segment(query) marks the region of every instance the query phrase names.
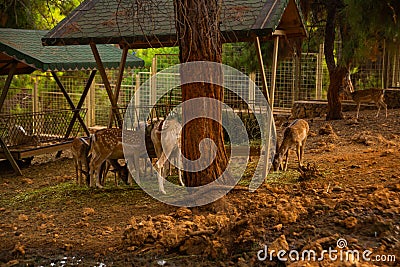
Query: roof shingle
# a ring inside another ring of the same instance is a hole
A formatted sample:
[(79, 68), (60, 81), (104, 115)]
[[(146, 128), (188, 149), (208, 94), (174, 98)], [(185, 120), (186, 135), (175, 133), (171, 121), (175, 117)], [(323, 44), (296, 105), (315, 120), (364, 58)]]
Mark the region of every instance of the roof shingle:
[[(129, 44), (131, 48), (141, 48), (167, 46), (177, 46), (173, 0), (119, 0), (115, 1), (103, 0), (86, 0), (42, 39), (44, 45), (66, 45), (95, 43), (100, 44)], [(297, 36), (305, 36), (306, 32), (303, 23), (301, 13), (295, 0), (224, 0), (221, 16), (221, 23), (220, 28), (225, 42), (247, 41), (252, 39), (254, 34), (266, 36), (278, 29), (292, 28), (288, 37)], [(285, 23), (281, 23), (284, 16), (292, 16)]]
[[(91, 50), (89, 46), (83, 45), (67, 47), (48, 47), (42, 46), (41, 38), (48, 32), (46, 31), (0, 28), (0, 63), (0, 74), (7, 74), (10, 66), (6, 67), (7, 61), (16, 60), (20, 62), (17, 73), (30, 73), (36, 69), (44, 71), (57, 71), (91, 69), (95, 69), (97, 66)], [(98, 49), (105, 67), (108, 68), (118, 68), (120, 63), (122, 52), (120, 49), (111, 45), (98, 45)], [(144, 65), (143, 60), (132, 55), (128, 55), (126, 65), (128, 67), (139, 67)]]

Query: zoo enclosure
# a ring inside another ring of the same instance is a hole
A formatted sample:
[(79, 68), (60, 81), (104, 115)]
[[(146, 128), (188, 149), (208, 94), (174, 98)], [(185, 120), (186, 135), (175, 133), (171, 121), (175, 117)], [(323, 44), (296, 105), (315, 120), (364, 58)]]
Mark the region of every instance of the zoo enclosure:
[[(323, 45), (318, 53), (303, 53), (300, 58), (295, 56), (279, 61), (277, 73), (277, 85), (275, 93), (275, 111), (282, 112), (289, 112), (294, 102), (298, 100), (326, 100), (326, 92), (329, 82), (329, 78), (323, 54)], [(2, 110), (2, 114), (13, 114), (21, 112), (38, 112), (69, 108), (67, 102), (57, 87), (53, 77), (45, 73), (41, 73), (32, 76), (33, 86), (29, 88), (11, 88)], [(379, 54), (377, 59), (356, 63), (360, 66), (352, 77), (353, 83), (357, 89), (373, 87), (396, 88), (400, 87), (400, 48), (396, 52), (390, 51), (384, 56)], [(145, 83), (153, 75), (162, 70), (179, 63), (178, 55), (160, 54), (154, 57), (151, 71), (127, 69), (124, 72), (118, 104), (121, 107), (126, 107), (132, 99), (137, 88)], [(110, 116), (109, 111), (111, 107), (101, 77), (97, 73), (82, 108), (87, 109), (85, 120), (87, 126), (107, 125)], [(58, 77), (65, 86), (66, 90), (75, 104), (78, 102), (87, 79), (87, 72), (83, 75), (76, 72), (64, 72)], [(174, 80), (173, 75), (163, 74), (156, 85), (152, 85), (147, 88), (142, 88), (140, 96), (136, 96), (136, 105), (148, 107), (156, 98), (160, 97), (158, 88), (169, 87)], [(256, 103), (263, 97), (262, 92), (246, 81), (237, 80), (236, 82), (242, 92), (249, 95), (249, 100)], [(180, 88), (174, 88), (163, 104), (174, 105), (181, 102)], [(250, 72), (242, 67), (241, 71), (249, 76), (260, 89), (261, 87), (261, 76), (259, 72)], [(234, 106), (239, 100), (238, 96), (226, 90), (224, 102)], [(117, 76), (117, 70), (107, 70), (112, 89), (114, 89)], [(268, 82), (272, 80), (270, 68), (266, 67)], [(227, 75), (225, 79), (232, 81), (235, 77)], [(0, 85), (4, 85), (5, 79), (1, 79)]]

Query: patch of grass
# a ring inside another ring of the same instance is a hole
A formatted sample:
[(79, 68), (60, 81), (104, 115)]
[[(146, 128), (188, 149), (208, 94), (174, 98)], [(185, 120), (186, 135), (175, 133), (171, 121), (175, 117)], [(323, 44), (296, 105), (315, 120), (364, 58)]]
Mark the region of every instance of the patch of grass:
[(65, 182), (52, 186), (48, 186), (37, 189), (25, 191), (14, 196), (10, 198), (1, 201), (5, 203), (0, 203), (6, 206), (15, 207), (22, 205), (26, 205), (30, 203), (36, 204), (47, 201), (53, 201), (67, 198), (71, 192), (82, 194), (89, 189), (88, 188), (79, 186), (72, 182)]
[(38, 189), (30, 190), (20, 193), (9, 198), (3, 199), (0, 200), (0, 205), (4, 207), (13, 208), (27, 208), (32, 206), (39, 207), (58, 207), (62, 204), (68, 205), (71, 201), (75, 204), (84, 204), (93, 201), (103, 201), (124, 202), (128, 201), (130, 202), (141, 199), (146, 194), (140, 190), (138, 186), (120, 186), (118, 187), (113, 184), (109, 185), (102, 189), (94, 188), (90, 188), (86, 186), (80, 186), (70, 180), (69, 182), (60, 183), (56, 185), (43, 187)]
[(275, 172), (271, 171), (268, 175), (266, 181), (267, 183), (286, 184), (293, 184), (298, 182), (299, 172), (296, 170), (288, 169), (290, 170), (284, 171)]

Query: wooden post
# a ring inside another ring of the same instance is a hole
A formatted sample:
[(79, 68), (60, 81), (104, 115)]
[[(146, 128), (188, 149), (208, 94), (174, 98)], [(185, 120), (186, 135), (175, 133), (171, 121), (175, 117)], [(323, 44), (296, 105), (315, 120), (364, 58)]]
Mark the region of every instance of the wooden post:
[(248, 100), (250, 104), (254, 106), (255, 102), (255, 86), (256, 76), (255, 72), (251, 72), (249, 75), (249, 77), (251, 81), (249, 84)]
[(322, 99), (322, 95), (323, 77), (323, 61), (324, 49), (324, 45), (320, 43), (319, 50), (317, 57), (316, 74), (316, 99)]
[(141, 75), (137, 74), (135, 75), (136, 79), (135, 90), (134, 98), (135, 96), (134, 103), (134, 108), (133, 113), (134, 111), (134, 117), (135, 121), (139, 122), (140, 120), (140, 109), (137, 108), (141, 105), (140, 100), (140, 90), (139, 92), (140, 84), (140, 76)]
[(92, 126), (96, 125), (96, 114), (95, 110), (96, 98), (96, 90), (95, 92), (96, 86), (92, 83), (91, 87), (90, 88), (88, 106), (88, 111), (90, 114), (90, 118), (89, 125)]
[[(117, 104), (118, 102), (119, 94), (123, 77), (123, 75), (125, 67), (128, 51), (128, 47), (126, 44), (123, 48), (123, 51), (119, 67), (119, 71), (118, 76), (116, 83), (116, 85), (114, 91), (114, 99)], [(115, 112), (113, 109), (110, 111), (110, 115), (108, 127), (111, 128), (113, 123), (114, 117), (113, 115)], [(118, 109), (116, 112), (120, 113), (119, 112)], [(120, 124), (117, 121), (118, 125)], [(122, 121), (121, 124), (122, 126)]]
[(101, 58), (95, 43), (90, 43), (90, 46), (96, 62), (98, 70), (99, 71), (101, 76), (108, 95), (111, 105), (112, 109), (115, 113), (119, 129), (120, 128), (122, 128), (122, 121), (121, 116), (118, 110), (118, 106), (116, 101), (115, 101), (113, 93), (103, 64), (101, 60)]
[(1, 111), (3, 106), (8, 92), (10, 86), (14, 75), (16, 71), (18, 63), (17, 61), (13, 61), (6, 80), (3, 88), (2, 93), (0, 97), (0, 113)]
[(267, 81), (263, 59), (261, 50), (261, 46), (260, 41), (258, 36), (256, 36), (255, 41), (256, 50), (259, 64), (261, 74), (262, 88), (262, 93), (269, 103), (270, 101), (270, 97), (268, 91)]
[(5, 156), (8, 160), (12, 166), (15, 172), (19, 177), (20, 175), (21, 177), (22, 173), (18, 165), (12, 155), (2, 138), (0, 136), (0, 146), (2, 149), (5, 155)]
[(34, 85), (33, 94), (32, 104), (33, 108), (33, 112), (39, 112), (39, 100), (38, 83), (38, 77), (36, 76)]
[(272, 111), (273, 111), (274, 103), (274, 97), (276, 86), (277, 66), (278, 61), (278, 57), (279, 41), (280, 35), (276, 34), (275, 36), (274, 34), (274, 46), (273, 55), (272, 70), (271, 81), (270, 94), (269, 92), (270, 98), (270, 106)]
[(270, 160), (269, 156), (269, 152), (271, 148), (271, 137), (270, 133), (272, 130), (273, 119), (274, 103), (274, 98), (276, 83), (277, 64), (278, 60), (279, 43), (279, 39), (282, 34), (280, 31), (276, 31), (275, 33), (274, 31), (274, 48), (272, 68), (271, 87), (269, 93), (270, 115), (267, 119), (266, 132), (266, 139), (265, 158), (265, 162), (263, 172), (263, 176), (265, 180), (267, 178), (268, 164)]

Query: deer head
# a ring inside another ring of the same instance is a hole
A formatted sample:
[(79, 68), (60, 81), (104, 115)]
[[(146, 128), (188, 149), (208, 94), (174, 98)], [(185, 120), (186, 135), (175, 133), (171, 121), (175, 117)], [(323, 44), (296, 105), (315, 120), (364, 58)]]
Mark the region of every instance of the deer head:
[(351, 81), (350, 72), (347, 72), (342, 81), (342, 88), (341, 88), (343, 92), (347, 95), (352, 95), (350, 94), (354, 92), (354, 88), (353, 85)]

